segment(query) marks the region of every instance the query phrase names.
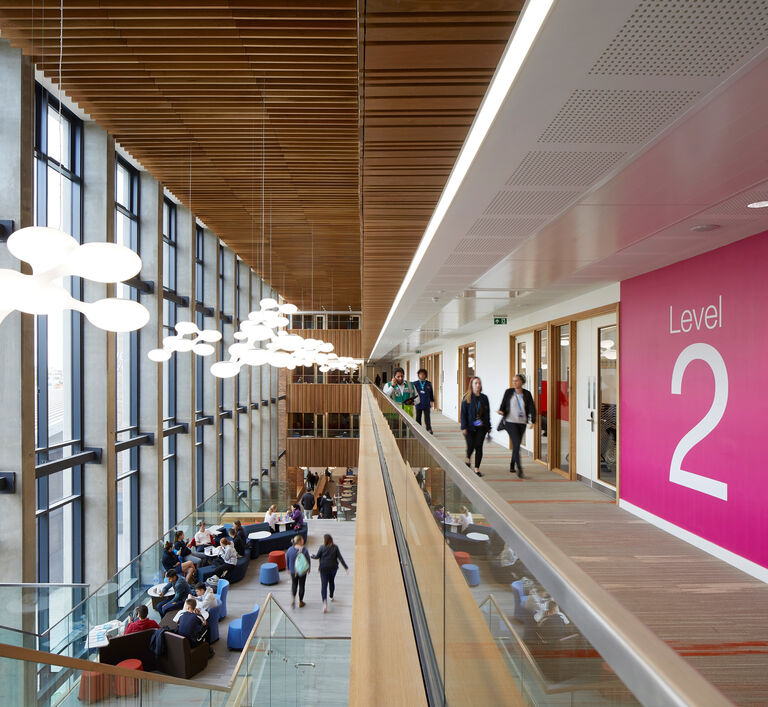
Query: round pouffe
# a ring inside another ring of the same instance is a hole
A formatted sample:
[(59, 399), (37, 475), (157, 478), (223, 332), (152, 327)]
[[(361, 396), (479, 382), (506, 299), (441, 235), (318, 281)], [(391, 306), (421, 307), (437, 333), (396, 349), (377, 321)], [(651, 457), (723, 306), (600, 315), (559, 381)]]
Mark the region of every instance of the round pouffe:
[(260, 583), (266, 585), (271, 585), (279, 583), (279, 574), (278, 565), (273, 562), (268, 562), (261, 565), (260, 572)]
[(285, 552), (281, 550), (277, 550), (275, 551), (271, 551), (268, 556), (269, 563), (275, 563), (279, 570), (285, 570), (287, 567)]
[(469, 553), (461, 551), (454, 552), (454, 557), (457, 563), (461, 566), (471, 563), (471, 558)]
[(81, 675), (78, 697), (80, 702), (90, 703), (97, 702), (110, 696), (110, 691), (111, 683), (109, 675), (97, 672), (83, 671)]
[(480, 581), (479, 569), (477, 565), (467, 563), (462, 565), (461, 568), (465, 578), (469, 586), (473, 587), (479, 585)]
[[(138, 679), (120, 676), (115, 676), (114, 681), (115, 696), (134, 696), (138, 694)], [(141, 660), (135, 659), (126, 659), (117, 664), (118, 667), (134, 670), (143, 670), (143, 665)]]

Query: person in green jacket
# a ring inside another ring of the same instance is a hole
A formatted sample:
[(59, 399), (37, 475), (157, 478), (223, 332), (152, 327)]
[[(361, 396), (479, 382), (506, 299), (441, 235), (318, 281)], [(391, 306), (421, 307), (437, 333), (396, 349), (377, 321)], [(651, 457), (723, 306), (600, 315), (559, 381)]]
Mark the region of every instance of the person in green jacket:
[(410, 381), (405, 380), (405, 374), (403, 368), (397, 366), (394, 370), (392, 379), (385, 385), (383, 390), (384, 394), (391, 398), (395, 403), (400, 405), (407, 414), (413, 416), (413, 401), (417, 394), (416, 389)]

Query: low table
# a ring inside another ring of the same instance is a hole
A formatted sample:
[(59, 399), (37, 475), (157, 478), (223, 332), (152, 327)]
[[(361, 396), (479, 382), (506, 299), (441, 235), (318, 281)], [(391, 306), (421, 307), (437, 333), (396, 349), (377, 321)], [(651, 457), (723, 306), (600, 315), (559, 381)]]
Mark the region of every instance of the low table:
[(472, 540), (479, 541), (490, 541), (490, 537), (482, 533), (476, 532), (466, 533), (466, 537)]
[(87, 645), (88, 649), (94, 649), (106, 646), (108, 645), (108, 638), (117, 635), (122, 622), (118, 620), (113, 620), (104, 624), (100, 624), (89, 631), (87, 641)]
[(204, 553), (206, 557), (212, 557), (218, 554), (219, 554), (219, 548), (214, 546), (206, 546), (204, 549)]
[(264, 539), (270, 537), (271, 533), (265, 529), (260, 531), (255, 531), (249, 534), (247, 538), (254, 540)]
[(147, 592), (151, 599), (152, 604), (152, 608), (156, 610), (159, 603), (165, 597), (172, 596), (175, 592), (172, 586), (163, 597), (160, 593), (165, 585), (165, 583), (161, 583), (149, 588)]

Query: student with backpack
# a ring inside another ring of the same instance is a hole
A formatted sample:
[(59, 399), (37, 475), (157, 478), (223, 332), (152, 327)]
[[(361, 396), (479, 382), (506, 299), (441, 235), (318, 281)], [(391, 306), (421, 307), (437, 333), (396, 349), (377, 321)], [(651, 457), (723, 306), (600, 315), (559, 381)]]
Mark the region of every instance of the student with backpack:
[(306, 578), (310, 570), (310, 557), (309, 553), (304, 546), (304, 538), (300, 535), (295, 535), (292, 541), (292, 546), (286, 553), (286, 557), (287, 567), (291, 576), (292, 608), (295, 608), (297, 589), (299, 598), (299, 608), (305, 607), (304, 599)]

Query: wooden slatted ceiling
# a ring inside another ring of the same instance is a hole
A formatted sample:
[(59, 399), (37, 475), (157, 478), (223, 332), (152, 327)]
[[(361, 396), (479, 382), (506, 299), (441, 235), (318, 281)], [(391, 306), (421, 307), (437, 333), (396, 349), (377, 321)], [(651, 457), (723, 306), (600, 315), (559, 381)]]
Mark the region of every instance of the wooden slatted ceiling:
[[(360, 259), (357, 23), (356, 0), (195, 0), (159, 1), (64, 0), (62, 89), (228, 244), (288, 299), (303, 308), (360, 309)], [(30, 55), (47, 76), (55, 81), (58, 71), (59, 2), (5, 0), (0, 6), (0, 28), (3, 36)], [(312, 271), (311, 242), (314, 237), (314, 289), (310, 286)], [(266, 234), (262, 257), (262, 206)], [(262, 155), (265, 167), (263, 204), (261, 171)], [(264, 122), (264, 148), (262, 153), (262, 118)]]
[[(517, 17), (523, 0), (366, 0), (358, 31), (356, 0), (188, 0), (126, 3), (115, 0), (65, 0), (62, 84), (66, 93), (248, 262), (300, 308), (361, 309), (360, 197), (364, 232), (362, 280), (363, 352), (366, 356), (373, 346)], [(1, 34), (29, 54), (51, 79), (57, 76), (59, 7), (55, 0), (5, 1), (0, 6)], [(365, 90), (361, 161), (358, 88)], [(358, 38), (366, 58), (358, 87)], [(263, 204), (261, 172), (262, 154), (265, 166)], [(266, 236), (262, 239), (262, 207)], [(263, 118), (265, 150), (261, 149)]]
[(361, 74), (364, 92), (362, 181), (364, 245), (363, 264), (363, 354), (369, 356), (495, 69), (523, 4), (523, 0), (367, 0), (363, 29), (365, 50)]

